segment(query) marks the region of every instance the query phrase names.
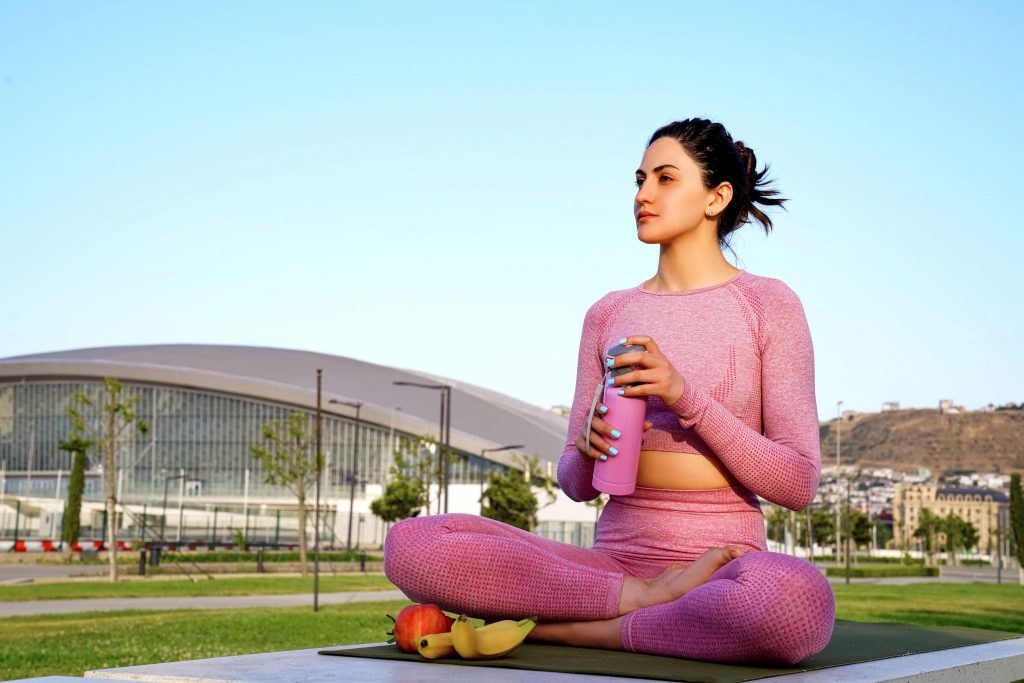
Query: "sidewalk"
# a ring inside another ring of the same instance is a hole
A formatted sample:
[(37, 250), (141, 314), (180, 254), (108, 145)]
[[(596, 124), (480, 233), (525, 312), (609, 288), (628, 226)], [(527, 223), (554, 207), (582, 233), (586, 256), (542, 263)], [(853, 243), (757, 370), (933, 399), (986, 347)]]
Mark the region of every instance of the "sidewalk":
[[(106, 598), (59, 600), (43, 600), (19, 602), (0, 602), (0, 618), (32, 615), (103, 611), (142, 610), (213, 609), (235, 609), (257, 607), (277, 607), (312, 606), (313, 598), (311, 593), (282, 595), (232, 596), (146, 598)], [(386, 591), (371, 591), (328, 593), (319, 595), (319, 604), (328, 605), (407, 599), (400, 590)]]

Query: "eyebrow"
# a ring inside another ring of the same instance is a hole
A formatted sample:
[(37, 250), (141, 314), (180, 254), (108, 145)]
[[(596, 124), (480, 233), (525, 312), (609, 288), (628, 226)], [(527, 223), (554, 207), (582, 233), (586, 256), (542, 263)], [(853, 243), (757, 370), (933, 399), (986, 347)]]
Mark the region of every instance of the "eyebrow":
[[(678, 170), (678, 168), (673, 165), (669, 164), (663, 164), (652, 169), (652, 173), (657, 173), (662, 170), (666, 168), (672, 168)], [(635, 174), (646, 174), (641, 169), (637, 169)]]

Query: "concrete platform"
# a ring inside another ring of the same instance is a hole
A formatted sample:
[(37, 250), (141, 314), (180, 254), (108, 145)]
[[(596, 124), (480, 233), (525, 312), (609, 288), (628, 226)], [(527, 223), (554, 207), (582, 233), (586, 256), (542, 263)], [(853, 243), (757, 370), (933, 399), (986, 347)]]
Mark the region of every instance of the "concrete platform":
[[(318, 655), (320, 648), (187, 661), (88, 671), (85, 678), (118, 681), (147, 681), (155, 683), (323, 683), (338, 681), (386, 681), (390, 683), (477, 683), (482, 676), (479, 667), (453, 666), (435, 662), (420, 663), (352, 657), (342, 658)], [(879, 660), (757, 680), (763, 683), (850, 683), (855, 682), (959, 683), (974, 681), (989, 683), (1010, 682), (1024, 678), (1024, 638), (1009, 640)], [(645, 679), (525, 671), (488, 667), (485, 678), (496, 683), (579, 683), (584, 680), (602, 683), (649, 681)]]

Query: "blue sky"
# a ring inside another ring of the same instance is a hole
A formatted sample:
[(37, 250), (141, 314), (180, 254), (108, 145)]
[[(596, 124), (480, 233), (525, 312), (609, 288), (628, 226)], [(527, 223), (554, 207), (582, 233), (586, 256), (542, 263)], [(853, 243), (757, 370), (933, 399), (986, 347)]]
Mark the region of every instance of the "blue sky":
[(631, 3), (212, 3), (0, 2), (0, 357), (89, 346), (159, 343), (240, 344), (314, 350), (442, 375), (492, 388), (545, 407), (571, 401), (580, 328), (586, 307), (609, 290), (633, 286), (655, 273), (658, 249), (635, 240), (632, 176), (651, 131), (669, 121), (698, 115), (720, 121), (754, 150), (790, 201), (767, 238), (756, 225), (743, 228), (733, 241), (737, 267), (785, 281), (803, 300), (815, 347), (819, 416), (832, 417), (841, 398), (845, 409), (876, 411), (888, 399), (909, 407), (933, 407), (944, 397), (971, 408), (1024, 400), (1021, 308), (1024, 231), (1015, 198), (1022, 195), (1022, 11), (1020, 3), (785, 3), (783, 10), (765, 3), (668, 3), (656, 9)]

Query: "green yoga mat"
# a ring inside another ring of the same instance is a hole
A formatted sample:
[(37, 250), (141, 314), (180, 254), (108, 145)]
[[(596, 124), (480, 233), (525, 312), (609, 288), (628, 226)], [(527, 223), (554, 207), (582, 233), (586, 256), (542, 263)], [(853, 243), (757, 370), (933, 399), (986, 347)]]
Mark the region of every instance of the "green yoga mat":
[(829, 667), (1022, 637), (1022, 634), (960, 627), (932, 627), (891, 623), (868, 623), (837, 620), (830, 643), (823, 651), (791, 667), (723, 664), (669, 657), (609, 650), (529, 643), (525, 643), (504, 659), (469, 661), (455, 657), (429, 661), (417, 654), (402, 653), (395, 645), (380, 645), (338, 650), (322, 650), (319, 654), (414, 661), (430, 665), (487, 666), (528, 670), (616, 676), (700, 683), (733, 683)]

